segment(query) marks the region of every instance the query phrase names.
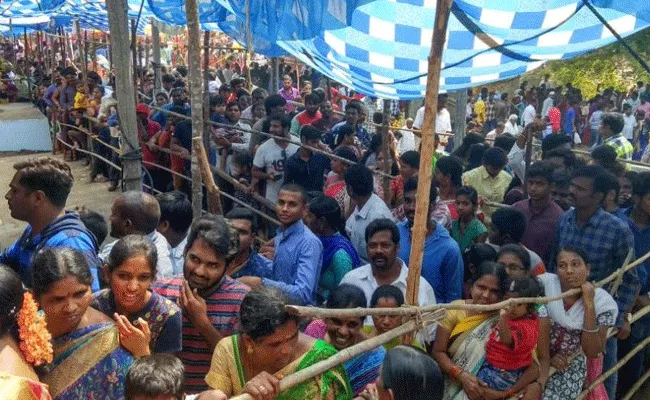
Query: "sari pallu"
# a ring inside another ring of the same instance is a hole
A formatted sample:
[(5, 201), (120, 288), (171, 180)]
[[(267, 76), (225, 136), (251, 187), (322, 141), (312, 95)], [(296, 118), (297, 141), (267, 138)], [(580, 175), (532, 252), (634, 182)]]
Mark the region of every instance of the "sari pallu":
[[(221, 340), (216, 348), (210, 371), (206, 377), (206, 381), (211, 388), (223, 391), (229, 396), (241, 394), (246, 383), (242, 357), (239, 351), (238, 334)], [(338, 366), (277, 395), (274, 400), (343, 400), (352, 399), (353, 395), (346, 372), (342, 365)], [(285, 377), (326, 359), (336, 354), (336, 350), (324, 341), (316, 340), (310, 350), (274, 374), (277, 377)]]
[(0, 373), (0, 399), (38, 400), (52, 400), (47, 390), (47, 386), (38, 382), (19, 376), (12, 375), (4, 373)]
[(54, 352), (54, 359), (42, 381), (48, 385), (51, 396), (54, 400), (101, 399), (119, 399), (124, 398), (124, 384), (127, 372), (133, 361), (133, 356), (119, 345), (118, 329), (113, 323), (102, 323), (89, 326), (55, 339), (53, 344)]
[[(457, 325), (453, 330), (450, 337), (451, 345), (449, 346), (448, 353), (453, 362), (465, 371), (466, 371), (475, 377), (485, 360), (485, 345), (489, 337), (490, 333), (498, 318), (498, 315), (488, 314), (478, 314), (466, 318)], [(459, 384), (447, 376), (444, 382), (444, 400), (467, 400), (469, 399)]]

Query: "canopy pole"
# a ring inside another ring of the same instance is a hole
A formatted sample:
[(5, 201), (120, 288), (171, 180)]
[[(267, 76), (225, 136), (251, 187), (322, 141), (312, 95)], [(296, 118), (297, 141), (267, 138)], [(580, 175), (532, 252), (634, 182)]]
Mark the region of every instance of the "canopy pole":
[(136, 36), (137, 32), (134, 18), (132, 19), (130, 21), (131, 32), (130, 45), (131, 58), (131, 62), (133, 66), (133, 89), (136, 101), (136, 104), (139, 96), (138, 91), (138, 74), (137, 51), (136, 44), (137, 38)]
[(407, 282), (407, 304), (418, 305), (418, 297), (424, 246), (429, 216), (429, 196), (433, 173), (431, 163), (435, 152), (434, 145), (434, 130), (437, 113), (438, 97), (441, 69), (441, 64), (452, 0), (437, 0), (431, 50), (428, 60), (427, 84), (426, 86), (424, 119), (422, 127), (421, 160), (418, 177), (418, 184), (416, 197), (415, 220), (412, 229), (412, 236), (409, 267)]
[(98, 72), (97, 55), (98, 43), (96, 40), (96, 35), (94, 29), (92, 32), (92, 42), (93, 40), (92, 52), (91, 56), (92, 60), (92, 67), (93, 71)]
[[(382, 135), (382, 154), (384, 159), (383, 168), (383, 173), (390, 175), (393, 160), (390, 156), (389, 148), (390, 146), (390, 132), (389, 128), (390, 116), (390, 108), (391, 100), (385, 99), (383, 102), (383, 109), (381, 133)], [(384, 200), (390, 209), (391, 196), (390, 189), (390, 179), (388, 179), (384, 176), (382, 178), (384, 194)], [(374, 116), (367, 116), (372, 120)]]
[[(201, 64), (201, 31), (199, 21), (198, 3), (197, 0), (185, 0), (185, 8), (187, 19), (188, 41), (188, 60), (189, 72), (188, 81), (190, 90), (191, 104), (192, 132), (193, 139), (203, 137), (204, 124), (203, 117), (203, 88)], [(193, 147), (192, 154), (192, 201), (194, 214), (197, 218), (201, 215), (202, 209), (202, 180), (197, 151)]]
[(32, 84), (29, 78), (30, 72), (29, 74), (29, 69), (26, 61), (33, 57), (31, 46), (29, 45), (29, 41), (27, 33), (27, 29), (28, 28), (24, 27), (24, 60), (25, 60), (23, 73), (28, 77), (27, 82), (29, 95), (31, 101), (33, 99)]
[(51, 34), (48, 39), (49, 41), (50, 56), (51, 62), (50, 69), (52, 74), (57, 67), (56, 56), (58, 51), (57, 40), (55, 36), (56, 30), (55, 32), (54, 21), (50, 19), (50, 32)]
[(152, 34), (153, 60), (154, 88), (154, 101), (155, 99), (155, 95), (160, 92), (162, 87), (161, 77), (161, 63), (160, 40), (160, 34), (157, 23), (152, 17), (151, 22)]
[(249, 91), (252, 90), (252, 80), (250, 66), (252, 50), (252, 37), (250, 19), (250, 0), (245, 0), (246, 22), (246, 37), (247, 43), (245, 57), (245, 61), (244, 65), (247, 71), (247, 86), (249, 89)]
[[(210, 149), (210, 129), (208, 125), (210, 118), (210, 113), (211, 111), (209, 106), (210, 102), (209, 84), (210, 78), (209, 72), (211, 49), (210, 50), (211, 35), (211, 31), (204, 31), (203, 54), (203, 74), (203, 105), (204, 103), (203, 112), (204, 125), (203, 146), (202, 150), (205, 154), (205, 149)], [(199, 153), (199, 160), (203, 156)], [(207, 187), (209, 182), (205, 182)], [(207, 155), (205, 160), (208, 160)], [(209, 201), (208, 204), (212, 204)]]
[(463, 141), (465, 136), (466, 126), (466, 108), (468, 101), (468, 95), (466, 89), (462, 89), (455, 93), (456, 99), (456, 107), (455, 120), (453, 142), (453, 150), (457, 149), (461, 145)]
[(129, 51), (129, 32), (127, 14), (127, 0), (106, 0), (107, 9), (111, 38), (112, 57), (114, 69), (119, 123), (123, 141), (122, 147), (123, 153), (122, 159), (123, 167), (123, 182), (126, 190), (142, 190), (140, 145), (138, 139), (135, 96), (133, 96), (134, 78)]
[(271, 87), (269, 93), (271, 94), (275, 94), (278, 92), (279, 88), (279, 61), (277, 57), (273, 57), (272, 59), (271, 57)]
[[(84, 40), (82, 41), (79, 19), (75, 17), (75, 28), (77, 39), (80, 62), (82, 73), (82, 78), (87, 98), (90, 98), (91, 94), (89, 91), (87, 64), (87, 31), (84, 31)], [(93, 179), (93, 171), (95, 171), (96, 159), (95, 157), (89, 157), (90, 169), (90, 183)], [(87, 148), (89, 151), (94, 152), (94, 146), (92, 136), (86, 136), (87, 144)]]

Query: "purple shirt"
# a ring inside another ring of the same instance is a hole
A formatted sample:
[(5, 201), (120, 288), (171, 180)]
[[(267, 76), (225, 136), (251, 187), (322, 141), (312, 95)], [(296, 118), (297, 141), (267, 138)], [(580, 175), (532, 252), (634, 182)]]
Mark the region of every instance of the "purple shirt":
[(279, 93), (288, 103), (286, 109), (288, 113), (294, 112), (296, 108), (296, 106), (292, 104), (289, 104), (290, 101), (297, 101), (301, 99), (300, 91), (296, 88), (292, 87), (290, 91), (286, 91), (284, 88), (280, 89)]
[(523, 199), (512, 206), (522, 211), (526, 218), (527, 225), (521, 244), (538, 254), (542, 259), (545, 264), (548, 264), (553, 247), (559, 218), (564, 212), (553, 200), (549, 199), (543, 209), (537, 212), (531, 208), (531, 199)]

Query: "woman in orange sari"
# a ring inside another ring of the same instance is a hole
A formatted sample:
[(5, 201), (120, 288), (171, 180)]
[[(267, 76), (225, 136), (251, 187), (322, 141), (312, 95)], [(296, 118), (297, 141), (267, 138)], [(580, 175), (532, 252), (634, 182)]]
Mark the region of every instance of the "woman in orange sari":
[[(490, 334), (498, 319), (498, 312), (477, 312), (465, 310), (448, 310), (444, 319), (439, 323), (432, 351), (432, 355), (446, 375), (443, 400), (471, 400), (507, 398), (522, 390), (537, 377), (538, 367), (534, 364), (528, 368), (524, 374), (510, 390), (513, 393), (498, 392), (490, 389), (475, 376), (485, 360), (485, 346)], [(471, 290), (471, 299), (454, 301), (453, 303), (485, 305), (494, 304), (502, 300), (508, 278), (503, 266), (493, 262), (484, 262), (476, 270), (475, 277)]]

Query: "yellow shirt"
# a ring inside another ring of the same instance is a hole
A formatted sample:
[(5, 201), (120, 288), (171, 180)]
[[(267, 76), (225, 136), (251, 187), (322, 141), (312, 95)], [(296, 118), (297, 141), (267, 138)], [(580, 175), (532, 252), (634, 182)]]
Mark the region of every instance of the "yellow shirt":
[(77, 109), (86, 108), (87, 106), (87, 98), (86, 94), (81, 93), (77, 92), (74, 98), (74, 106), (73, 108)]
[[(495, 178), (491, 177), (484, 166), (482, 166), (464, 173), (462, 176), (463, 185), (468, 186), (473, 186), (481, 197), (492, 202), (502, 203), (507, 189), (511, 182), (512, 178), (507, 172), (501, 171)], [(483, 210), (485, 217), (485, 224), (491, 224), (491, 216), (497, 208), (486, 205)]]
[(486, 106), (484, 101), (482, 100), (477, 100), (474, 106), (474, 112), (476, 115), (476, 121), (482, 125), (485, 123), (486, 111)]

